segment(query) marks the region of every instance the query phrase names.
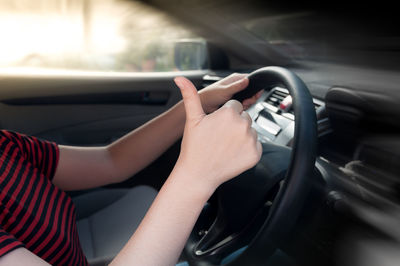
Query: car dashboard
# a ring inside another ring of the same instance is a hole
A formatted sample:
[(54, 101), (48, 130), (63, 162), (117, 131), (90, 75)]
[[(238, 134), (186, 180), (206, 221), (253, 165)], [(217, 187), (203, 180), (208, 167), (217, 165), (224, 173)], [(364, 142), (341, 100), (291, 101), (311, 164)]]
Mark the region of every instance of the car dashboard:
[[(279, 145), (290, 146), (294, 135), (294, 128), (295, 120), (291, 97), (287, 89), (279, 86), (277, 86), (271, 89), (265, 90), (256, 103), (246, 110), (252, 119), (252, 127), (257, 131), (259, 140), (261, 143), (272, 142)], [(318, 135), (320, 136), (329, 133), (329, 124), (328, 120), (325, 116), (325, 103), (321, 100), (317, 98), (313, 98), (313, 101), (318, 121)], [(203, 87), (204, 87), (210, 84), (214, 81), (220, 80), (223, 77), (207, 75), (202, 78), (204, 82)]]
[[(262, 95), (256, 104), (248, 109), (247, 111), (253, 120), (253, 127), (258, 131), (260, 142), (265, 142), (270, 141), (280, 145), (290, 146), (294, 133), (294, 112), (291, 104), (292, 102), (291, 98), (287, 89), (280, 87), (275, 87)], [(322, 112), (324, 108), (324, 102), (314, 98), (313, 100), (316, 111), (318, 113)]]
[[(318, 142), (318, 151), (315, 167), (317, 173), (313, 180), (313, 188), (307, 201), (292, 240), (285, 248), (302, 265), (352, 265), (353, 260), (360, 260), (364, 263), (359, 265), (368, 265), (366, 257), (379, 261), (383, 253), (392, 261), (399, 261), (400, 236), (397, 224), (400, 213), (400, 168), (398, 164), (400, 157), (400, 142), (397, 132), (396, 108), (384, 108), (393, 98), (383, 96), (380, 92), (357, 90), (351, 87), (312, 81), (299, 70), (300, 76), (310, 88), (317, 116)], [(260, 142), (272, 142), (276, 144), (291, 147), (294, 134), (295, 119), (288, 90), (279, 86), (265, 91), (255, 104), (247, 110), (252, 119), (252, 127), (257, 131)], [(205, 86), (221, 78), (219, 75), (206, 75), (203, 80)], [(382, 110), (390, 110), (395, 112), (381, 114)], [(320, 89), (314, 88), (317, 83)], [(391, 251), (386, 251), (389, 245)]]

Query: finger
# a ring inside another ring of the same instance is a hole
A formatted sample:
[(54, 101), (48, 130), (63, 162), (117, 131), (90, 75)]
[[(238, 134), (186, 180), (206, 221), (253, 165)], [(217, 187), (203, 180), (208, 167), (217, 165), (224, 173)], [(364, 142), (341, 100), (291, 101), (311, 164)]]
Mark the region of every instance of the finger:
[(260, 90), (260, 91), (255, 94), (255, 95), (250, 98), (243, 100), (242, 105), (243, 103), (244, 110), (246, 110), (252, 105), (256, 103), (259, 98), (260, 98), (264, 91), (265, 90)]
[(233, 91), (231, 92), (236, 93), (240, 91), (241, 91), (247, 87), (249, 83), (249, 81), (247, 77), (241, 79), (236, 81), (229, 85), (227, 86)]
[(246, 110), (252, 105), (256, 103), (258, 99), (254, 96), (250, 98), (244, 100), (242, 104), (243, 104), (244, 108), (244, 110)]
[(261, 90), (258, 92), (257, 92), (256, 96), (255, 94), (256, 99), (260, 98), (264, 92), (263, 88), (262, 90)]
[(244, 100), (243, 103), (246, 102), (248, 104), (252, 104), (256, 102), (261, 96), (264, 91), (265, 90), (260, 90), (260, 91), (256, 93), (256, 94), (251, 97)]
[(226, 77), (220, 81), (219, 81), (221, 85), (229, 85), (231, 83), (235, 82), (244, 78), (248, 76), (248, 74), (238, 73), (234, 73)]
[(174, 80), (176, 84), (180, 89), (183, 98), (186, 115), (186, 119), (187, 121), (192, 120), (197, 120), (205, 116), (205, 114), (201, 104), (200, 98), (196, 89), (192, 82), (187, 79), (183, 77), (176, 77)]
[(246, 110), (250, 107), (250, 106), (256, 102), (255, 100), (251, 99), (248, 99), (244, 100), (242, 104), (245, 111)]
[(248, 113), (243, 111), (241, 114), (241, 117), (249, 122), (250, 127), (252, 123), (252, 120), (249, 114)]
[(243, 110), (243, 106), (242, 105), (239, 101), (235, 100), (230, 100), (224, 104), (223, 107), (228, 107), (232, 108), (239, 114), (241, 114)]
[(253, 98), (250, 98), (243, 101), (244, 110), (247, 110), (249, 107), (257, 102), (257, 99)]

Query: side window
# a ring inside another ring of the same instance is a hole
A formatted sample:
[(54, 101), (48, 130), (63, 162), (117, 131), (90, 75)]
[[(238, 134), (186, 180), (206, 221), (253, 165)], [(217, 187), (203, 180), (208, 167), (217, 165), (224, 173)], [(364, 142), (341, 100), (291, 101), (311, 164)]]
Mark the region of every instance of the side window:
[(0, 53), (0, 68), (43, 68), (97, 71), (140, 72), (191, 70), (204, 68), (204, 64), (187, 64), (182, 68), (175, 65), (176, 57), (174, 53), (177, 44), (183, 40), (200, 40), (192, 32), (166, 14), (138, 1), (99, 0), (10, 0), (0, 2), (0, 34), (1, 38)]

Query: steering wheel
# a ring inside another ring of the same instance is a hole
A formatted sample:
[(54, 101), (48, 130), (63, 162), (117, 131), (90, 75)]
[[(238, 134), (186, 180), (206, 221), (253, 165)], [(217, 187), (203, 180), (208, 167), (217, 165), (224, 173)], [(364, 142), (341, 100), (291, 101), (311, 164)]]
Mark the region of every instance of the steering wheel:
[(315, 162), (317, 142), (317, 133), (316, 114), (312, 98), (307, 87), (299, 77), (289, 70), (281, 67), (264, 67), (253, 72), (248, 76), (249, 82), (248, 88), (233, 97), (240, 101), (253, 95), (261, 89), (270, 89), (279, 85), (287, 88), (292, 98), (295, 118), (295, 128), (292, 149), (270, 143), (263, 143), (263, 154), (259, 163), (253, 168), (220, 186), (215, 194), (218, 205), (215, 219), (211, 225), (206, 222), (211, 213), (210, 208), (204, 208), (191, 234), (185, 247), (184, 252), (190, 265), (203, 266), (220, 265), (226, 256), (239, 249), (245, 250), (225, 265), (231, 266), (256, 265), (265, 265), (268, 259), (290, 234), (298, 218), (311, 184)]

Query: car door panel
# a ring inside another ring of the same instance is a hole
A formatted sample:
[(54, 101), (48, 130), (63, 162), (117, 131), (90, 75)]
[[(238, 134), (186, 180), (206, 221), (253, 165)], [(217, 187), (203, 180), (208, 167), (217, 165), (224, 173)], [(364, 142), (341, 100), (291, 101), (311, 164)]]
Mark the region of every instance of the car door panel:
[[(112, 140), (116, 137), (137, 127), (149, 120), (166, 109), (165, 106), (114, 105), (27, 105), (19, 106), (12, 105), (0, 104), (0, 112), (7, 115), (1, 117), (1, 127), (55, 141), (60, 144), (73, 145), (100, 145)], [(90, 133), (95, 134), (90, 136)], [(96, 139), (102, 141), (95, 141)]]
[[(6, 75), (0, 76), (0, 127), (52, 140), (61, 144), (90, 146), (107, 144), (144, 123), (169, 108), (181, 99), (180, 92), (173, 82), (173, 77), (184, 74), (176, 71), (166, 73), (122, 74), (82, 74), (68, 75), (64, 74), (36, 75)], [(199, 86), (206, 71), (194, 71), (183, 73)]]

